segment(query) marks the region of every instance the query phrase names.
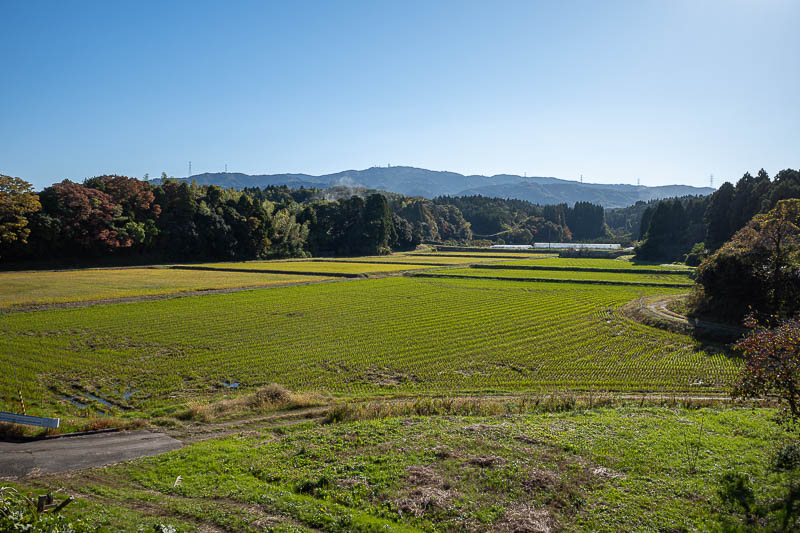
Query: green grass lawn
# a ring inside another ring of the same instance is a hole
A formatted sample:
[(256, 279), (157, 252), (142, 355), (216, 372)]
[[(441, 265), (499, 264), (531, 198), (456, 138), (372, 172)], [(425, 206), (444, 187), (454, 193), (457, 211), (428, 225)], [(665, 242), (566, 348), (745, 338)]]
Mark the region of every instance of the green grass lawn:
[(243, 390), (274, 381), (297, 391), (320, 390), (347, 395), (476, 391), (512, 391), (538, 389), (606, 389), (624, 391), (724, 391), (740, 365), (737, 360), (699, 349), (691, 338), (641, 325), (621, 316), (619, 306), (639, 296), (678, 292), (663, 288), (448, 279), (388, 278), (300, 286), (72, 309), (59, 309), (6, 315), (1, 322), (6, 343), (0, 347), (0, 409), (16, 408), (16, 389), (20, 386), (31, 411), (38, 414), (57, 412), (74, 416), (86, 412), (62, 399), (85, 391), (117, 404), (149, 410), (224, 391), (221, 382), (237, 382)]
[(475, 531), (565, 531), (569, 532), (690, 531), (718, 530), (722, 518), (742, 525), (743, 516), (731, 513), (719, 496), (721, 476), (731, 471), (748, 476), (762, 500), (781, 494), (783, 478), (768, 469), (768, 457), (786, 438), (775, 424), (770, 410), (702, 408), (620, 407), (545, 413), (486, 416), (412, 416), (250, 431), (225, 439), (202, 442), (152, 458), (68, 476), (47, 477), (31, 482), (37, 488), (87, 496), (67, 511), (113, 530), (136, 531), (140, 524), (171, 522), (181, 531), (199, 531), (220, 528), (231, 531), (314, 531), (347, 532), (403, 531), (450, 532)]

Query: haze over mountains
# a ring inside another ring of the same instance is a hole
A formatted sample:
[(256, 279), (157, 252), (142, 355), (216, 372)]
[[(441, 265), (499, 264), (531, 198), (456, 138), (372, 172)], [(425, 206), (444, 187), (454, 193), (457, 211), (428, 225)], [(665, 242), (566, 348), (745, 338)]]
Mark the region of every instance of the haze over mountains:
[(240, 173), (203, 173), (182, 180), (195, 180), (201, 185), (213, 184), (228, 188), (261, 187), (272, 185), (285, 185), (291, 188), (312, 187), (323, 189), (340, 186), (346, 186), (380, 190), (398, 193), (408, 196), (420, 196), (428, 198), (445, 195), (454, 196), (475, 195), (526, 200), (543, 205), (563, 203), (572, 204), (579, 201), (588, 201), (608, 208), (629, 206), (640, 200), (648, 200), (687, 195), (707, 195), (715, 190), (707, 187), (702, 188), (684, 185), (672, 185), (652, 187), (623, 184), (593, 184), (548, 177), (528, 177), (504, 174), (490, 176), (470, 175), (402, 166), (374, 167), (363, 170), (350, 170), (319, 176), (304, 174), (249, 175)]

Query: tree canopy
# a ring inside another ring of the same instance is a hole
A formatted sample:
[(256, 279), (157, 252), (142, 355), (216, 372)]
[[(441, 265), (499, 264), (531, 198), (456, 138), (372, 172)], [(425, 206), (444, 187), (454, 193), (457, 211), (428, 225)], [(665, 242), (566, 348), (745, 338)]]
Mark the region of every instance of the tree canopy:
[(726, 243), (699, 266), (697, 274), (697, 281), (700, 287), (696, 296), (695, 310), (700, 313), (715, 315), (733, 321), (738, 321), (749, 312), (753, 311), (763, 318), (776, 316), (789, 317), (800, 311), (800, 199), (779, 200), (775, 207), (766, 213), (756, 215)]
[(10, 244), (15, 243), (26, 244), (31, 231), (28, 225), (28, 215), (39, 211), (41, 207), (38, 196), (33, 193), (33, 189), (30, 184), (19, 178), (4, 175), (0, 175), (0, 243)]

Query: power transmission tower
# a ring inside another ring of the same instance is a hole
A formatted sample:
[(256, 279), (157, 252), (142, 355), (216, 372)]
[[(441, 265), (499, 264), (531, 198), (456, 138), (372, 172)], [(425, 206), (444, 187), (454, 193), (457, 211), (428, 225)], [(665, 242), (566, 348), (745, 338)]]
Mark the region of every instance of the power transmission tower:
[(225, 173), (226, 173), (228, 172), (227, 163), (225, 165)]
[(713, 178), (714, 178), (713, 174), (710, 174), (710, 186), (712, 189), (714, 185), (713, 184)]
[(637, 186), (641, 186), (640, 179), (641, 178), (637, 178)]
[(583, 176), (581, 173), (580, 178), (580, 183), (583, 184)]
[(191, 177), (192, 173), (192, 165), (190, 160), (188, 163), (188, 176)]

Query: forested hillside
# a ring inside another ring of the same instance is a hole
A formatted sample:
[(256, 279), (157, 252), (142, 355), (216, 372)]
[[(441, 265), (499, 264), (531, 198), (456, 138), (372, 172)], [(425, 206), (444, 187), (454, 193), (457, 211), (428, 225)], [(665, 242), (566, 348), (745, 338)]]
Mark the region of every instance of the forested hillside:
[[(762, 168), (755, 177), (746, 172), (736, 185), (726, 182), (714, 194), (704, 197), (688, 197), (664, 200), (645, 207), (640, 220), (640, 233), (642, 241), (637, 250), (637, 257), (644, 260), (670, 261), (681, 260), (688, 254), (693, 256), (696, 263), (706, 253), (717, 249), (750, 221), (755, 214), (767, 212), (774, 208), (781, 199), (800, 198), (800, 171), (789, 169), (779, 171), (772, 180)], [(644, 207), (637, 203), (638, 208)]]

